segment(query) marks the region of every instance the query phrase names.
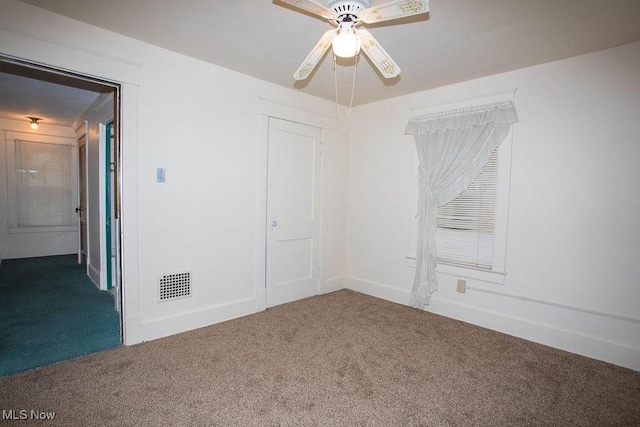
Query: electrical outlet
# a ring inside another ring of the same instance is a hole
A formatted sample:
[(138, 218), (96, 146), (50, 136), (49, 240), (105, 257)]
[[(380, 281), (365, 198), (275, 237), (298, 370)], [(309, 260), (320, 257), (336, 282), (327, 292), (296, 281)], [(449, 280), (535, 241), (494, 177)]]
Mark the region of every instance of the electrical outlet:
[(456, 287), (457, 292), (461, 293), (465, 293), (466, 289), (466, 281), (461, 279), (458, 279), (457, 282), (457, 289)]

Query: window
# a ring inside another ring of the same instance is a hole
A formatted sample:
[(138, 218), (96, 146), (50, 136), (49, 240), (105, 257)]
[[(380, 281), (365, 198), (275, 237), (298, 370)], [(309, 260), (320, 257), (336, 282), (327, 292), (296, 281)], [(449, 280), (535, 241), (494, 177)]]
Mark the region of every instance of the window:
[[(506, 272), (506, 260), (508, 217), (511, 169), (512, 131), (510, 131), (504, 141), (492, 154), (488, 163), (476, 180), (458, 198), (439, 208), (437, 221), (436, 242), (438, 256), (437, 273), (474, 279), (493, 284), (503, 284)], [(409, 267), (416, 268), (416, 250), (418, 222), (417, 218), (418, 206), (418, 173), (419, 161), (414, 147), (412, 153), (412, 160), (409, 219), (407, 262)], [(498, 96), (415, 111), (417, 115), (468, 107), (486, 103), (503, 101), (502, 97)]]
[(75, 206), (77, 174), (74, 167), (74, 151), (71, 144), (16, 140), (7, 141), (8, 153), (9, 179), (9, 224), (10, 232), (17, 232), (35, 230), (39, 228), (66, 227), (73, 229), (76, 223)]
[(471, 185), (455, 199), (438, 209), (436, 239), (438, 262), (445, 262), (478, 268), (491, 269), (493, 265), (494, 229), (498, 164), (498, 150), (496, 149), (482, 171)]
[(16, 165), (17, 219), (17, 226), (59, 226), (72, 225), (71, 204), (71, 147), (63, 145), (16, 141), (15, 157)]

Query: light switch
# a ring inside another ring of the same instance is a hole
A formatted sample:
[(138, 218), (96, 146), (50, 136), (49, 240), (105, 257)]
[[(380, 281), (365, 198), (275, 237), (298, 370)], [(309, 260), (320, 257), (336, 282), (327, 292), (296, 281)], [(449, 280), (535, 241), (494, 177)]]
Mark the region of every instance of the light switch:
[(166, 176), (165, 175), (165, 168), (157, 168), (156, 175), (156, 182), (160, 183), (164, 183), (165, 181)]

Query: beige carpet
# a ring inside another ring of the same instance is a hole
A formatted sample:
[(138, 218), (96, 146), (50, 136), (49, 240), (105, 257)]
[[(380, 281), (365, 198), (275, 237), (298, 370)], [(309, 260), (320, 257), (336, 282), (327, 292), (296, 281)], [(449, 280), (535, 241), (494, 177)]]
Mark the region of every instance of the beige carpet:
[(144, 344), (111, 350), (0, 379), (0, 410), (51, 411), (57, 413), (53, 425), (216, 425), (225, 426), (278, 425), (409, 426), (528, 425), (579, 426), (640, 425), (640, 373), (349, 291), (339, 291), (270, 309), (258, 314)]

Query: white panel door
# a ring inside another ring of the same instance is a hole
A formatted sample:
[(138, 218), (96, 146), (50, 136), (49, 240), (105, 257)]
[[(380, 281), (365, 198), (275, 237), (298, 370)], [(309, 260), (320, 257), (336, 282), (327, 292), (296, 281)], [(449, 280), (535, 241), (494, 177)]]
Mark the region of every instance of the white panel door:
[(266, 300), (267, 308), (318, 294), (320, 239), (321, 183), (321, 153), (322, 131), (318, 128), (293, 122), (270, 118), (269, 123), (268, 157), (267, 220)]

